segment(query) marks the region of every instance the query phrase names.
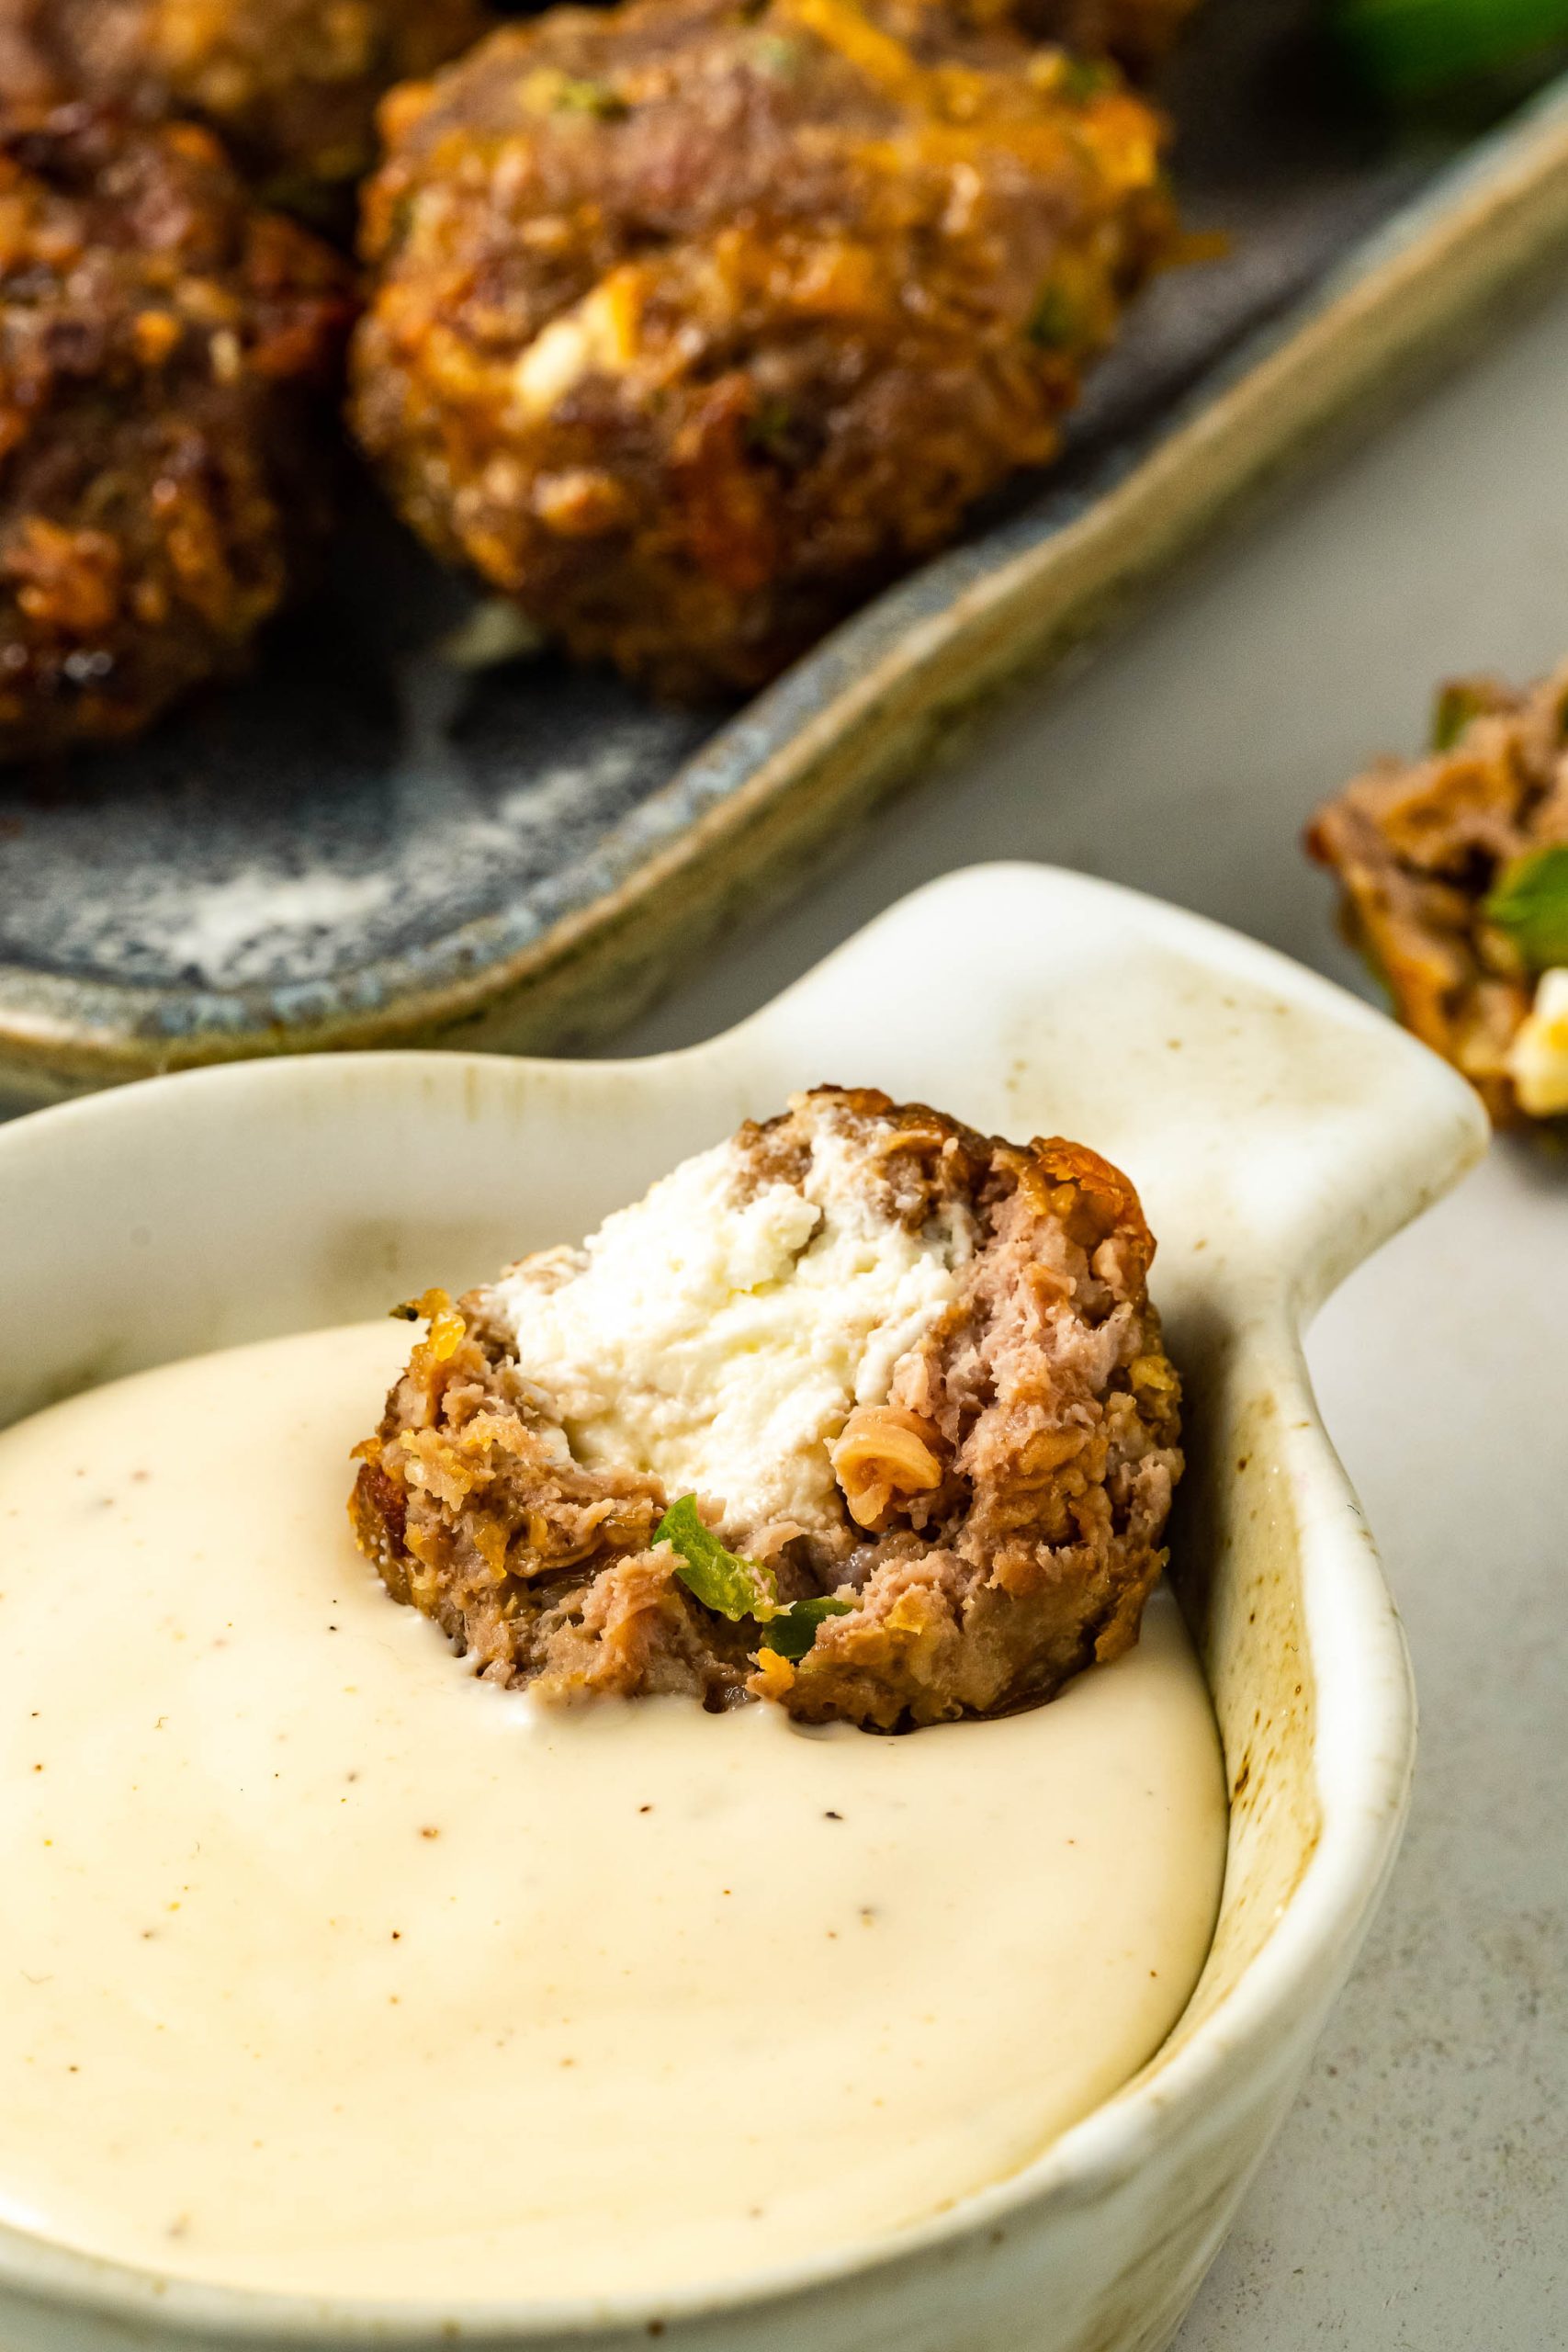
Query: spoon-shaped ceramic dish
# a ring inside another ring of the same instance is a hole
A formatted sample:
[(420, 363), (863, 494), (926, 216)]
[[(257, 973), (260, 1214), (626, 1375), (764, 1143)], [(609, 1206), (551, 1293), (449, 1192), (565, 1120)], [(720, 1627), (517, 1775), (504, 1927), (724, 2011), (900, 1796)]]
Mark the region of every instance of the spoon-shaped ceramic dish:
[(524, 1249), (579, 1234), (683, 1155), (816, 1080), (877, 1084), (1018, 1136), (1061, 1131), (1093, 1143), (1129, 1169), (1161, 1240), (1155, 1283), (1188, 1385), (1190, 1465), (1176, 1532), (1173, 1579), (1196, 1636), (1223, 1734), (1233, 1804), (1225, 1891), (1214, 1946), (1190, 2007), (1168, 2043), (1129, 2086), (1010, 2177), (888, 2239), (821, 2257), (807, 2246), (739, 2287), (589, 2305), (466, 2304), (459, 2278), (439, 2306), (327, 2304), (160, 2279), (0, 2229), (0, 2339), (10, 2352), (403, 2345), (629, 2346), (653, 2335), (743, 2352), (1156, 2352), (1173, 2333), (1291, 2097), (1393, 1864), (1414, 1755), (1414, 1710), (1404, 1646), (1370, 1535), (1316, 1417), (1299, 1351), (1302, 1325), (1338, 1280), (1481, 1155), (1485, 1125), (1468, 1091), (1444, 1066), (1363, 1005), (1258, 945), (1124, 891), (1048, 869), (1004, 865), (948, 877), (901, 904), (760, 1015), (701, 1048), (640, 1062), (572, 1064), (420, 1054), (286, 1059), (153, 1081), (45, 1112), (0, 1131), (0, 1423), (92, 1383), (200, 1350), (372, 1314), (431, 1280), (460, 1285)]

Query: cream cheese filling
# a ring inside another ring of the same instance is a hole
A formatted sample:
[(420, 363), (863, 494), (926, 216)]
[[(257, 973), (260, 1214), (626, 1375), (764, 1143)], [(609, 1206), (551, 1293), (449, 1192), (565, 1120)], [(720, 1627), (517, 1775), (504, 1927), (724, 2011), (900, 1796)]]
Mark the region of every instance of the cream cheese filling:
[(657, 1183), (640, 1202), (610, 1216), (580, 1250), (547, 1250), (513, 1267), (495, 1287), (499, 1306), (515, 1336), (521, 1368), (555, 1397), (577, 1459), (588, 1467), (630, 1467), (657, 1474), (671, 1496), (696, 1492), (732, 1535), (783, 1519), (810, 1529), (840, 1518), (829, 1448), (854, 1406), (886, 1403), (895, 1366), (954, 1302), (976, 1239), (971, 1217), (958, 1205), (919, 1233), (880, 1213), (866, 1189), (863, 1157), (831, 1132), (818, 1134), (803, 1190), (776, 1182), (747, 1193), (743, 1161), (728, 1142), (687, 1161)]

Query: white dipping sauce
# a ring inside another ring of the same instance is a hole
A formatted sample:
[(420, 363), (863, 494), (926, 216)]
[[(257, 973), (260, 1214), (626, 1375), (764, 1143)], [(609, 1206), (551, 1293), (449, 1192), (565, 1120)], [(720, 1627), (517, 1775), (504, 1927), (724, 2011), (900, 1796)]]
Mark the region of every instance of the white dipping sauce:
[(1036, 1713), (893, 1737), (798, 1728), (768, 1705), (713, 1717), (684, 1702), (604, 1702), (560, 1714), (474, 1680), (424, 1618), (391, 1603), (350, 1541), (347, 1456), (407, 1349), (406, 1327), (379, 1324), (247, 1347), (118, 1382), (0, 1437), (0, 2216), (56, 2240), (169, 2273), (274, 2289), (419, 2298), (596, 2296), (738, 2275), (897, 2228), (1016, 2169), (1138, 2068), (1177, 2020), (1202, 1963), (1218, 1902), (1226, 1822), (1216, 1734), (1174, 1604), (1156, 1595), (1138, 1649)]

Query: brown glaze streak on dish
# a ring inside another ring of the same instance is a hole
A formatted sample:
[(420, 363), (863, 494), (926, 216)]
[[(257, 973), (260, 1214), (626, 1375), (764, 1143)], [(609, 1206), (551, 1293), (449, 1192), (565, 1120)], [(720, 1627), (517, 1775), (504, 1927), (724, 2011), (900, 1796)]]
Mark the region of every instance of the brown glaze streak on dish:
[(700, 1605), (679, 1579), (675, 1553), (651, 1540), (670, 1497), (650, 1474), (586, 1469), (570, 1459), (552, 1398), (519, 1371), (514, 1342), (484, 1289), (450, 1306), (438, 1293), (423, 1303), (433, 1318), (363, 1455), (351, 1508), (357, 1538), (395, 1597), (430, 1614), (482, 1674), (561, 1702), (596, 1693), (688, 1692), (716, 1708), (764, 1695), (805, 1721), (843, 1720), (885, 1731), (1049, 1699), (1075, 1674), (1129, 1647), (1166, 1556), (1161, 1541), (1179, 1456), (1179, 1390), (1145, 1286), (1154, 1244), (1129, 1181), (1087, 1148), (1056, 1138), (1021, 1148), (874, 1091), (821, 1088), (736, 1139), (743, 1181), (782, 1182), (821, 1134), (850, 1147), (880, 1215), (917, 1231), (953, 1201), (974, 1216), (978, 1240), (954, 1304), (894, 1368), (886, 1406), (856, 1407), (833, 1453), (840, 1482), (830, 1522), (754, 1533), (785, 1601), (832, 1593), (848, 1603), (795, 1665), (763, 1645), (755, 1623), (730, 1623)]

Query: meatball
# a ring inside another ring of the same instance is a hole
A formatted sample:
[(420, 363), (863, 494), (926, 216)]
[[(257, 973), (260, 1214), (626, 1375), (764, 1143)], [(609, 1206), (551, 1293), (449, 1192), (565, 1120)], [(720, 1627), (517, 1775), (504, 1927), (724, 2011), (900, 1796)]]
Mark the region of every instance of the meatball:
[(1049, 460), (1087, 362), (1112, 335), (1123, 300), (1166, 250), (1172, 221), (1160, 183), (1160, 121), (1110, 73), (1086, 74), (1060, 49), (1031, 50), (1010, 30), (967, 28), (921, 0), (646, 0), (599, 14), (568, 9), (501, 31), (433, 84), (394, 93), (382, 111), (389, 160), (367, 190), (363, 246), (375, 283), (355, 346), (354, 411), (360, 436), (411, 523), (441, 555), (468, 562), (570, 648), (676, 697), (755, 688), (877, 586), (953, 535), (971, 504), (1017, 469)]
[(873, 1091), (822, 1088), (677, 1170), (582, 1246), (539, 1252), (453, 1307), (437, 1293), (419, 1304), (433, 1319), (363, 1456), (351, 1509), (359, 1540), (394, 1597), (432, 1616), (482, 1675), (559, 1700), (683, 1691), (716, 1707), (767, 1697), (800, 1718), (894, 1729), (1049, 1699), (1070, 1677), (1135, 1642), (1179, 1471), (1179, 1386), (1145, 1285), (1154, 1246), (1131, 1184), (1089, 1149), (1057, 1139), (1020, 1148)]
[(11, 758), (130, 735), (200, 681), (232, 669), (288, 588), (292, 555), (321, 501), (311, 454), (326, 416), (351, 313), (345, 270), (327, 248), (294, 222), (256, 210), (209, 133), (193, 125), (134, 127), (83, 105), (51, 111), (0, 110), (0, 756)]
[(1402, 1022), (1471, 1080), (1498, 1126), (1568, 1116), (1568, 666), (1524, 692), (1489, 677), (1453, 681), (1438, 695), (1430, 754), (1408, 764), (1388, 760), (1370, 769), (1316, 813), (1305, 835), (1309, 854), (1337, 875), (1343, 891), (1346, 931), (1389, 989)]
[(216, 128), (239, 163), (273, 198), (312, 201), (321, 187), (357, 178), (374, 161), (374, 108), (392, 83), (429, 73), (479, 37), (490, 20), (478, 0), (0, 0), (0, 96), (46, 101), (81, 97), (126, 105), (142, 117), (196, 116)]

